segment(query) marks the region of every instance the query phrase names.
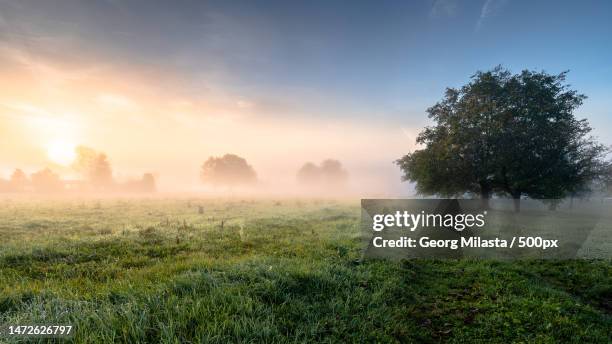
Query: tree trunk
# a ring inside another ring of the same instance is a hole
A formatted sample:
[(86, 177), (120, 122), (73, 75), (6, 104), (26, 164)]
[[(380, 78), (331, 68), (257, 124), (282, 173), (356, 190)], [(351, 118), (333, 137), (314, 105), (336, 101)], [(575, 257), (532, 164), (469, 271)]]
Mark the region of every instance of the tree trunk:
[(490, 196), (490, 192), (489, 190), (485, 188), (481, 188), (481, 197), (482, 205), (483, 209), (488, 210), (490, 205), (489, 206)]
[(519, 211), (520, 213), (520, 194), (516, 195), (516, 193), (513, 197), (514, 211), (518, 213)]

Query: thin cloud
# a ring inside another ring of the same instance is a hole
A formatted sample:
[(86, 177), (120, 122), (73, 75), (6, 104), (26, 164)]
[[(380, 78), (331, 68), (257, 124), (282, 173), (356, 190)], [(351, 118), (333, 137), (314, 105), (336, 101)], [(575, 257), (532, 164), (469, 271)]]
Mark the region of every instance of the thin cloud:
[(481, 8), (480, 14), (478, 19), (476, 23), (476, 31), (479, 31), (482, 26), (486, 20), (488, 18), (499, 12), (505, 3), (505, 0), (486, 0)]
[(131, 111), (138, 110), (140, 107), (136, 102), (126, 96), (118, 94), (112, 93), (102, 93), (97, 95), (95, 99), (97, 103), (106, 107), (107, 108), (117, 110), (124, 110)]
[(434, 18), (441, 17), (451, 17), (455, 15), (457, 8), (457, 4), (455, 0), (434, 0), (430, 12), (430, 17)]
[(252, 101), (244, 100), (238, 100), (236, 103), (237, 107), (241, 109), (250, 109), (254, 107), (255, 105)]

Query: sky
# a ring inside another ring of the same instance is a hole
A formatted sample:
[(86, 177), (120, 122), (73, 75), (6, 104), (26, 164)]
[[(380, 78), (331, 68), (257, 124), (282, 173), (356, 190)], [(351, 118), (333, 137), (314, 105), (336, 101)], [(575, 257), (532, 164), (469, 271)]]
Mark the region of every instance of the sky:
[(233, 153), (245, 157), (257, 172), (262, 185), (291, 185), (300, 165), (332, 158), (340, 160), (350, 173), (352, 188), (362, 195), (403, 195), (411, 192), (411, 187), (400, 182), (400, 171), (392, 162), (416, 148), (414, 140), (419, 131), (429, 123), (425, 110), (443, 97), (444, 88), (464, 85), (474, 73), (500, 64), (512, 70), (533, 69), (555, 73), (570, 70), (567, 81), (576, 89), (589, 97), (576, 116), (588, 119), (601, 143), (612, 145), (612, 82), (612, 25), (609, 20), (612, 4), (608, 1), (524, 1), (502, 0), (466, 1), (445, 0), (385, 1), (58, 1), (0, 0), (0, 176), (7, 177), (16, 166), (30, 172), (48, 166), (69, 177), (70, 150), (83, 144), (108, 154), (117, 179), (135, 177), (149, 171), (156, 174), (161, 190), (199, 191), (198, 170), (207, 157)]

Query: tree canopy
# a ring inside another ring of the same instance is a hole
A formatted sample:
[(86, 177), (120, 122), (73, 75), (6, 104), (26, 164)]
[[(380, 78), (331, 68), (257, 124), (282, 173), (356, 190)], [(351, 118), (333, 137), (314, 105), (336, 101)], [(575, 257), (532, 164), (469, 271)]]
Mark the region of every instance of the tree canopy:
[(515, 204), (518, 210), (518, 200), (522, 197), (558, 199), (584, 187), (600, 175), (606, 148), (589, 136), (591, 129), (586, 119), (575, 119), (574, 112), (587, 97), (571, 89), (565, 82), (567, 71), (556, 75), (526, 70), (516, 75), (499, 66), (489, 71), (475, 73), (468, 84), (460, 88), (448, 88), (443, 99), (428, 109), (428, 115), (436, 123), (424, 129), (417, 138), (417, 143), (424, 147), (399, 159), (397, 163), (404, 173), (403, 180), (415, 182), (417, 191), (422, 194), (449, 196), (468, 194), (480, 194), (483, 199), (488, 199), (494, 193), (510, 196), (517, 200)]
[(63, 190), (63, 185), (59, 177), (60, 176), (49, 169), (50, 168), (46, 168), (31, 175), (31, 180), (34, 190), (41, 192), (55, 192)]
[(327, 187), (332, 186), (339, 186), (345, 183), (348, 179), (348, 173), (344, 168), (339, 160), (331, 159), (325, 159), (318, 167), (316, 164), (309, 162), (305, 163), (297, 172), (297, 179), (301, 184), (308, 185), (312, 185), (321, 184)]
[(12, 191), (23, 191), (29, 182), (27, 175), (20, 169), (15, 169), (13, 173), (11, 175), (9, 183), (9, 186)]
[(82, 146), (76, 147), (76, 158), (73, 164), (73, 168), (81, 174), (95, 188), (108, 188), (113, 183), (112, 170), (106, 154), (98, 152), (88, 147)]
[(217, 186), (226, 186), (230, 187), (255, 183), (257, 179), (257, 175), (251, 165), (249, 165), (245, 159), (233, 154), (226, 154), (221, 157), (209, 157), (208, 159), (202, 166), (200, 175), (202, 182)]
[(296, 176), (298, 181), (303, 184), (307, 184), (318, 183), (321, 181), (321, 172), (319, 167), (315, 164), (311, 162), (307, 162), (299, 169)]

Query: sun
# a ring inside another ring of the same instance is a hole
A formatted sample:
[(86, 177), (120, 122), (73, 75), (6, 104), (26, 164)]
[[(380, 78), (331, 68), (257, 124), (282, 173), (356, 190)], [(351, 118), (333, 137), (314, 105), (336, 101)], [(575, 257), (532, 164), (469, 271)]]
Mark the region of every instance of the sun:
[(65, 141), (53, 141), (46, 144), (47, 155), (48, 159), (55, 163), (60, 165), (67, 166), (71, 164), (75, 160), (76, 156), (76, 150), (75, 152), (76, 145), (70, 143)]

